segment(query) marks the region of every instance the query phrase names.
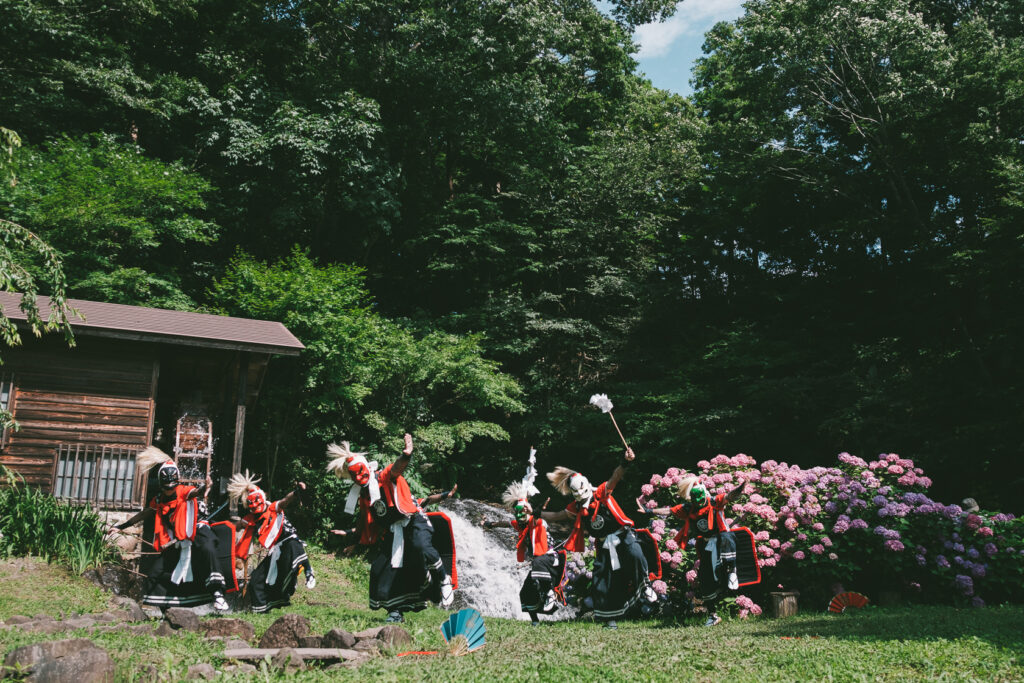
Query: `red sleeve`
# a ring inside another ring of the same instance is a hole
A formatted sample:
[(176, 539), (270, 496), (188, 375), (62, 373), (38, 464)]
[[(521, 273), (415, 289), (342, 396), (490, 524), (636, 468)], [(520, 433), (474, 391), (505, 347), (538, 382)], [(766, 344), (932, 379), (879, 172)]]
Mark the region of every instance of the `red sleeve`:
[(684, 504), (680, 504), (671, 507), (670, 511), (673, 516), (680, 518), (684, 518), (688, 516), (686, 509)]
[(573, 501), (565, 508), (566, 512), (567, 512), (574, 517), (577, 516), (579, 508), (577, 501)]
[(607, 494), (607, 482), (608, 481), (604, 482), (596, 488), (594, 494), (594, 498), (598, 500), (603, 500)]
[(720, 493), (715, 496), (714, 501), (714, 507), (721, 510), (725, 508), (726, 500), (726, 493)]
[(240, 537), (236, 544), (235, 553), (236, 556), (244, 559), (248, 556), (250, 545), (256, 529), (256, 520), (251, 513), (245, 516), (242, 520), (244, 526)]
[(379, 486), (382, 488), (395, 482), (391, 482), (393, 463), (388, 465), (382, 470), (379, 471), (378, 478)]

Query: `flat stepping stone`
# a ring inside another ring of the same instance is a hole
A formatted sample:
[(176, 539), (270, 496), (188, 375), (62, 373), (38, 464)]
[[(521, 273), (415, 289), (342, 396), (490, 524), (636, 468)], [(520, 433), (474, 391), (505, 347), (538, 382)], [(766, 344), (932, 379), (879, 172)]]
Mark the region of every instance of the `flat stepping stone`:
[[(367, 653), (350, 649), (334, 648), (292, 648), (304, 660), (341, 660), (345, 661), (367, 658)], [(225, 659), (250, 660), (260, 661), (268, 657), (272, 658), (283, 648), (245, 648), (243, 649), (225, 649), (221, 657)]]

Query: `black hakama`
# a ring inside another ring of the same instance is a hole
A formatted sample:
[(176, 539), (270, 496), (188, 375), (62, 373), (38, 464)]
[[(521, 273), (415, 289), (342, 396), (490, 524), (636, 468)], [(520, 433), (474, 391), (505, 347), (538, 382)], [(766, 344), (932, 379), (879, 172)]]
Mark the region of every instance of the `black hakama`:
[(196, 530), (196, 537), (191, 546), (191, 560), (192, 580), (174, 584), (172, 576), (181, 556), (182, 549), (180, 544), (176, 543), (164, 549), (159, 555), (143, 556), (140, 568), (146, 576), (143, 587), (143, 603), (163, 608), (174, 606), (195, 606), (213, 602), (214, 591), (225, 592), (225, 573), (231, 574), (233, 583), (233, 564), (224, 565), (222, 554), (226, 543), (228, 557), (232, 556), (234, 530), (232, 525), (218, 525), (214, 528), (201, 523)]
[[(278, 607), (290, 605), (290, 598), (295, 592), (299, 568), (304, 565), (309, 572), (308, 556), (304, 544), (293, 534), (276, 543), (268, 554), (250, 575), (247, 586), (247, 593), (250, 597), (251, 611), (259, 613)], [(268, 583), (268, 576), (276, 563), (276, 575), (272, 584)], [(279, 549), (279, 554), (275, 560), (275, 549)]]

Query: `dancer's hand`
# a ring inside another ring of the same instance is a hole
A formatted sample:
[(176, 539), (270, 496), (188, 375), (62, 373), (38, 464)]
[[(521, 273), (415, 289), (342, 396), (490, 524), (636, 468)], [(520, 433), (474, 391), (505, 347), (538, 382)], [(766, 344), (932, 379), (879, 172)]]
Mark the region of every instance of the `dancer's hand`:
[(550, 501), (550, 497), (548, 497), (545, 501), (541, 508), (541, 512), (542, 511), (546, 510), (546, 508)]
[(624, 457), (625, 460), (630, 462), (634, 460), (636, 456), (631, 447), (627, 447)]
[(339, 536), (344, 537), (348, 535), (348, 532), (345, 530), (336, 529), (332, 529), (330, 532), (331, 534)]
[(643, 504), (640, 499), (640, 497), (637, 497), (636, 499), (637, 507), (638, 505), (637, 511), (641, 513), (646, 514), (648, 513), (648, 511)]
[(412, 435), (408, 433), (404, 434), (405, 447), (403, 450), (403, 454), (407, 456), (412, 454), (413, 448), (413, 442)]
[(457, 490), (459, 484), (455, 484), (450, 491), (446, 494), (446, 499), (449, 499), (453, 497)]
[(341, 553), (346, 556), (351, 556), (355, 551), (357, 547), (357, 544), (353, 544), (342, 549)]
[(307, 487), (305, 483), (300, 481), (296, 484), (295, 488), (300, 490), (305, 491)]

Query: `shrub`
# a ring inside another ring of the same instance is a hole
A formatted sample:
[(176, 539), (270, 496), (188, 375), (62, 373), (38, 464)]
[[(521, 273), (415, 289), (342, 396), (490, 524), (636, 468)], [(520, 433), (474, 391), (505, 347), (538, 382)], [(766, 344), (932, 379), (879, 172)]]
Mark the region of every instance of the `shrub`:
[[(801, 590), (824, 605), (837, 584), (875, 596), (882, 590), (904, 591), (922, 601), (982, 605), (991, 602), (1024, 602), (1024, 521), (1008, 514), (986, 512), (967, 514), (957, 505), (944, 505), (926, 495), (932, 481), (911, 460), (884, 453), (872, 462), (842, 452), (836, 466), (806, 469), (770, 460), (760, 464), (746, 454), (701, 461), (693, 473), (675, 467), (651, 476), (638, 502), (648, 509), (680, 503), (675, 486), (686, 474), (696, 474), (714, 495), (744, 485), (745, 493), (726, 510), (729, 524), (748, 527), (755, 534), (756, 550), (762, 565), (762, 582), (749, 596), (780, 585)], [(673, 542), (675, 519), (652, 519), (650, 528), (660, 542), (665, 570), (665, 589), (674, 603), (683, 604), (695, 578), (694, 553), (685, 553)], [(739, 612), (756, 613), (746, 596)]]
[(25, 486), (21, 478), (6, 468), (0, 468), (0, 557), (11, 557), (34, 555), (41, 556), (49, 562), (59, 561), (77, 574), (117, 557), (117, 551), (106, 541), (104, 524), (93, 508), (67, 504), (36, 488)]

